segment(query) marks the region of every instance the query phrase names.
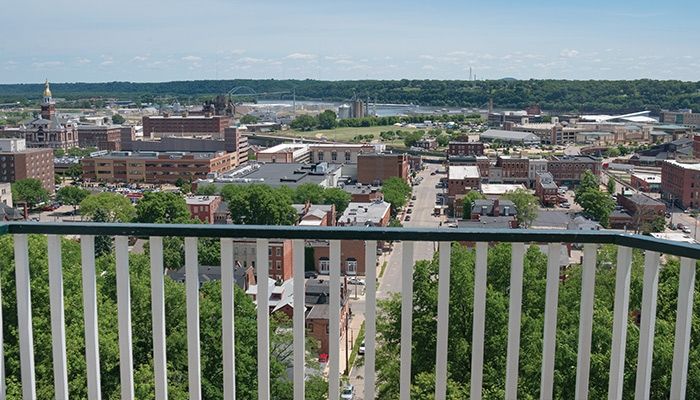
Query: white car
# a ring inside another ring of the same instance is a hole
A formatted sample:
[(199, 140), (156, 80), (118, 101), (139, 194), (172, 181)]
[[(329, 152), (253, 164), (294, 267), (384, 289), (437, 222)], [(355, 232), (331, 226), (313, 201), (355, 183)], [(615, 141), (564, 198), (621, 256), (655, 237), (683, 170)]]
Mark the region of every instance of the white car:
[(358, 354), (360, 355), (364, 355), (365, 353), (365, 341), (363, 341), (360, 346), (358, 350)]
[(346, 385), (341, 391), (341, 396), (339, 397), (343, 400), (352, 400), (355, 398), (354, 395), (354, 386), (350, 384)]
[(360, 285), (364, 286), (365, 284), (365, 280), (363, 279), (352, 277), (350, 278), (348, 278), (347, 283), (353, 285)]

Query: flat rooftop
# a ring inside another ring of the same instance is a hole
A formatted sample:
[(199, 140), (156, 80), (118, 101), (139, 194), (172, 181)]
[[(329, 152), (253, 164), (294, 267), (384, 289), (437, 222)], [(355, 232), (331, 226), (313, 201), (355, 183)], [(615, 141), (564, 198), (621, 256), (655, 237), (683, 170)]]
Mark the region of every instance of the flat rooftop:
[(478, 179), (480, 178), (479, 170), (477, 166), (450, 166), (448, 172), (448, 180), (458, 180), (469, 179), (473, 178)]
[(487, 195), (501, 195), (521, 189), (525, 189), (525, 186), (522, 184), (481, 184), (481, 190), (482, 194)]
[(187, 197), (186, 198), (186, 204), (189, 205), (209, 205), (220, 197), (216, 196), (189, 196)]
[(115, 151), (107, 154), (94, 156), (90, 158), (98, 159), (102, 158), (109, 159), (128, 159), (133, 158), (156, 159), (163, 156), (168, 156), (169, 159), (180, 159), (188, 156), (192, 156), (196, 159), (211, 159), (222, 155), (226, 152), (161, 152), (147, 151), (141, 152), (119, 151)]
[(341, 165), (324, 163), (316, 164), (290, 163), (250, 163), (246, 165), (233, 170), (222, 175), (214, 180), (214, 184), (246, 184), (257, 183), (266, 184), (275, 187), (284, 186), (295, 187), (305, 183), (321, 184), (327, 179), (329, 175), (337, 172), (341, 167)]
[(697, 160), (693, 160), (696, 162), (680, 162), (676, 160), (665, 160), (665, 162), (678, 167), (685, 169), (700, 171), (700, 164)]
[(271, 154), (283, 152), (295, 152), (293, 151), (308, 149), (309, 145), (308, 144), (294, 143), (284, 143), (259, 151), (259, 153), (266, 154)]
[(351, 202), (337, 222), (340, 224), (357, 226), (372, 225), (378, 225), (382, 219), (389, 213), (390, 204), (383, 201), (376, 201), (374, 202)]

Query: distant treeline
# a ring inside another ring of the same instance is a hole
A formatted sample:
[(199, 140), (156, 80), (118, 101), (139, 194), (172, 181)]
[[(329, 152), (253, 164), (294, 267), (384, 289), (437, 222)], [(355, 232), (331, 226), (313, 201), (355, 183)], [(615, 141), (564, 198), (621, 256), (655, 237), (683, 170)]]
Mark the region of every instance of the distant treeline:
[[(224, 94), (235, 87), (246, 86), (258, 93), (286, 91), (290, 94), (279, 94), (268, 98), (292, 99), (291, 91), (295, 91), (297, 100), (349, 101), (355, 95), (363, 99), (370, 97), (372, 102), (414, 104), (447, 107), (486, 107), (489, 98), (493, 98), (495, 108), (517, 109), (536, 104), (544, 110), (562, 112), (630, 112), (645, 109), (657, 112), (663, 109), (693, 108), (700, 109), (700, 82), (643, 80), (623, 81), (510, 80), (472, 81), (421, 80), (369, 80), (347, 81), (289, 80), (212, 80), (151, 83), (113, 82), (103, 83), (52, 83), (52, 90), (55, 96), (69, 100), (104, 98), (112, 98), (142, 102), (171, 103), (176, 98), (183, 103), (193, 103), (218, 94)], [(0, 102), (18, 101), (35, 103), (40, 97), (43, 90), (43, 84), (0, 84)]]

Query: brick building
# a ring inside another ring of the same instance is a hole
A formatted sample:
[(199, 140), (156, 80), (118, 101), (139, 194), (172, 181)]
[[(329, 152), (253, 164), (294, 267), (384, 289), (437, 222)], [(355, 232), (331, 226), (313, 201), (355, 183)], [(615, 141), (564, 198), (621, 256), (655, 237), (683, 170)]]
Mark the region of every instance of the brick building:
[(20, 130), (26, 140), (27, 147), (34, 148), (49, 148), (68, 149), (78, 146), (78, 133), (76, 128), (77, 124), (72, 120), (59, 118), (56, 112), (55, 102), (53, 99), (49, 84), (47, 79), (45, 85), (40, 116), (27, 123)]
[(343, 187), (343, 190), (351, 195), (351, 202), (373, 202), (383, 200), (383, 195), (380, 187), (370, 186), (372, 185), (365, 185), (357, 184), (355, 185), (347, 185)]
[(623, 193), (617, 194), (617, 200), (618, 204), (630, 212), (630, 215), (637, 216), (640, 222), (650, 222), (658, 216), (663, 216), (666, 211), (666, 207), (663, 203), (643, 194), (636, 194), (626, 195)]
[(452, 206), (456, 197), (460, 195), (463, 195), (473, 190), (479, 190), (481, 181), (478, 166), (456, 166), (450, 165), (448, 171), (448, 184), (447, 188), (448, 204)]
[(144, 137), (185, 136), (195, 136), (210, 135), (214, 138), (219, 138), (223, 137), (225, 129), (230, 126), (230, 117), (217, 115), (203, 115), (191, 116), (187, 115), (171, 116), (166, 114), (161, 116), (144, 116), (142, 119)]
[(360, 156), (380, 153), (385, 150), (385, 145), (381, 144), (355, 144), (333, 143), (327, 144), (323, 143), (308, 144), (310, 155), (310, 163), (324, 162), (333, 163), (358, 164)]
[[(268, 268), (269, 277), (279, 281), (287, 281), (293, 277), (293, 269), (292, 264), (293, 256), (292, 241), (288, 239), (284, 240), (270, 240), (268, 250), (269, 261)], [(257, 244), (256, 240), (235, 239), (233, 248), (234, 262), (246, 268), (251, 265), (255, 270), (257, 278), (256, 252)]]
[(450, 141), (448, 144), (448, 149), (447, 153), (449, 158), (453, 157), (476, 156), (484, 156), (484, 144), (480, 142), (469, 142), (468, 138), (464, 137), (454, 141)]
[(84, 148), (95, 147), (101, 150), (117, 151), (121, 150), (122, 128), (120, 125), (80, 125), (77, 130), (79, 147)]
[[(328, 354), (329, 350), (329, 308), (330, 286), (328, 280), (307, 280), (305, 287), (305, 305), (308, 310), (305, 320), (308, 335), (317, 339), (320, 343), (319, 354)], [(340, 303), (341, 304), (339, 320), (340, 327), (339, 328), (341, 343), (344, 337), (346, 329), (346, 325), (349, 321), (349, 308), (347, 284), (341, 284)]]
[(696, 160), (689, 161), (671, 160), (667, 160), (661, 164), (661, 185), (662, 197), (666, 200), (671, 201), (683, 208), (700, 208), (700, 163)]
[(691, 125), (691, 126), (700, 127), (700, 113), (693, 113), (692, 110), (677, 111), (679, 112), (666, 111), (662, 112), (660, 118), (660, 122), (668, 124)]
[(186, 203), (189, 209), (191, 217), (206, 223), (213, 224), (215, 221), (215, 214), (223, 199), (219, 196), (188, 196), (186, 199)]
[(591, 171), (595, 176), (599, 177), (602, 169), (601, 165), (601, 161), (589, 156), (566, 156), (561, 158), (555, 157), (548, 161), (547, 169), (553, 177), (556, 184), (571, 187), (578, 185), (585, 171)]
[(174, 184), (179, 179), (189, 182), (199, 179), (203, 179), (213, 173), (219, 174), (233, 169), (236, 165), (236, 154), (223, 152), (211, 153), (169, 153), (147, 152), (142, 153), (130, 152), (114, 152), (104, 155), (82, 159), (83, 179), (91, 181), (118, 182), (139, 182), (160, 184), (165, 183)]
[(541, 172), (536, 176), (535, 189), (535, 194), (544, 206), (551, 206), (559, 203), (558, 187), (554, 181), (552, 174), (548, 172)]
[(25, 139), (13, 138), (8, 139), (0, 139), (0, 182), (14, 182), (18, 180), (29, 178), (39, 179), (42, 183), (44, 188), (51, 193), (55, 192), (54, 161), (53, 149), (47, 148), (26, 148), (26, 144)]
[(661, 176), (656, 174), (638, 173), (634, 173), (630, 175), (630, 185), (634, 188), (640, 191), (645, 192), (659, 192), (661, 189)]
[(504, 155), (497, 158), (495, 167), (501, 169), (501, 178), (500, 182), (505, 183), (529, 183), (529, 159), (521, 157), (513, 157)]
[(357, 181), (363, 184), (381, 185), (382, 182), (392, 177), (397, 177), (408, 182), (409, 174), (409, 167), (408, 156), (404, 154), (383, 154), (362, 154), (358, 156), (358, 176)]

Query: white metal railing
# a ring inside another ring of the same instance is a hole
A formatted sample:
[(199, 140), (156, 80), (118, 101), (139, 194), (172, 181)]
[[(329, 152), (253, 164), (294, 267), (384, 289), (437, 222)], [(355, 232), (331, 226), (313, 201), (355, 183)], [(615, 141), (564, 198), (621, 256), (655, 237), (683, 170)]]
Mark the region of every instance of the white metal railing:
[[(27, 233), (13, 234), (22, 391), (24, 399), (36, 398), (30, 283)], [(88, 399), (101, 399), (95, 261), (95, 235), (83, 234), (80, 238)], [(61, 253), (61, 236), (50, 234), (48, 240), (51, 326), (55, 398), (69, 398), (68, 387)], [(128, 236), (115, 236), (115, 243), (121, 398), (134, 399), (134, 390)], [(629, 306), (632, 248), (620, 245), (617, 256), (614, 314), (609, 383), (609, 399), (622, 399), (628, 306)], [(660, 258), (659, 252), (646, 249), (635, 399), (649, 398)], [(684, 399), (686, 389), (696, 260), (682, 256), (673, 360), (671, 399)], [(153, 354), (156, 399), (167, 399), (167, 374), (163, 264), (163, 237), (151, 236), (150, 241)], [(201, 399), (201, 382), (197, 237), (185, 237), (187, 341), (189, 398)], [(597, 244), (587, 242), (584, 246), (583, 259), (578, 354), (576, 372), (576, 399), (588, 398)], [(546, 399), (553, 398), (558, 292), (560, 277), (559, 261), (562, 243), (548, 243), (540, 397)], [(505, 392), (506, 398), (514, 400), (517, 396), (524, 258), (526, 245), (520, 240), (512, 243)], [(236, 398), (235, 369), (233, 238), (221, 237), (222, 291), (223, 392), (225, 400)], [(470, 397), (481, 399), (484, 356), (484, 336), (488, 266), (488, 242), (476, 242)], [(451, 248), (451, 241), (439, 241), (439, 261), (435, 398), (446, 398)], [(414, 241), (404, 241), (401, 272), (402, 290), (401, 300), (400, 399), (410, 399), (411, 380)], [(365, 399), (375, 398), (376, 328), (376, 240), (367, 240), (365, 250), (366, 290)], [(340, 241), (333, 238), (330, 242), (330, 292), (339, 294), (330, 297), (329, 366), (329, 398), (338, 399), (340, 384)], [(267, 285), (259, 283), (257, 297), (258, 399), (270, 399), (270, 352), (268, 292)], [(294, 399), (304, 399), (305, 346), (305, 313), (295, 312), (293, 317)], [(293, 238), (293, 286), (295, 310), (304, 310), (304, 238)], [(256, 244), (257, 265), (268, 266), (268, 238), (258, 238)], [(258, 268), (258, 282), (268, 282), (268, 268)], [(5, 390), (4, 362), (0, 362), (0, 389)]]

